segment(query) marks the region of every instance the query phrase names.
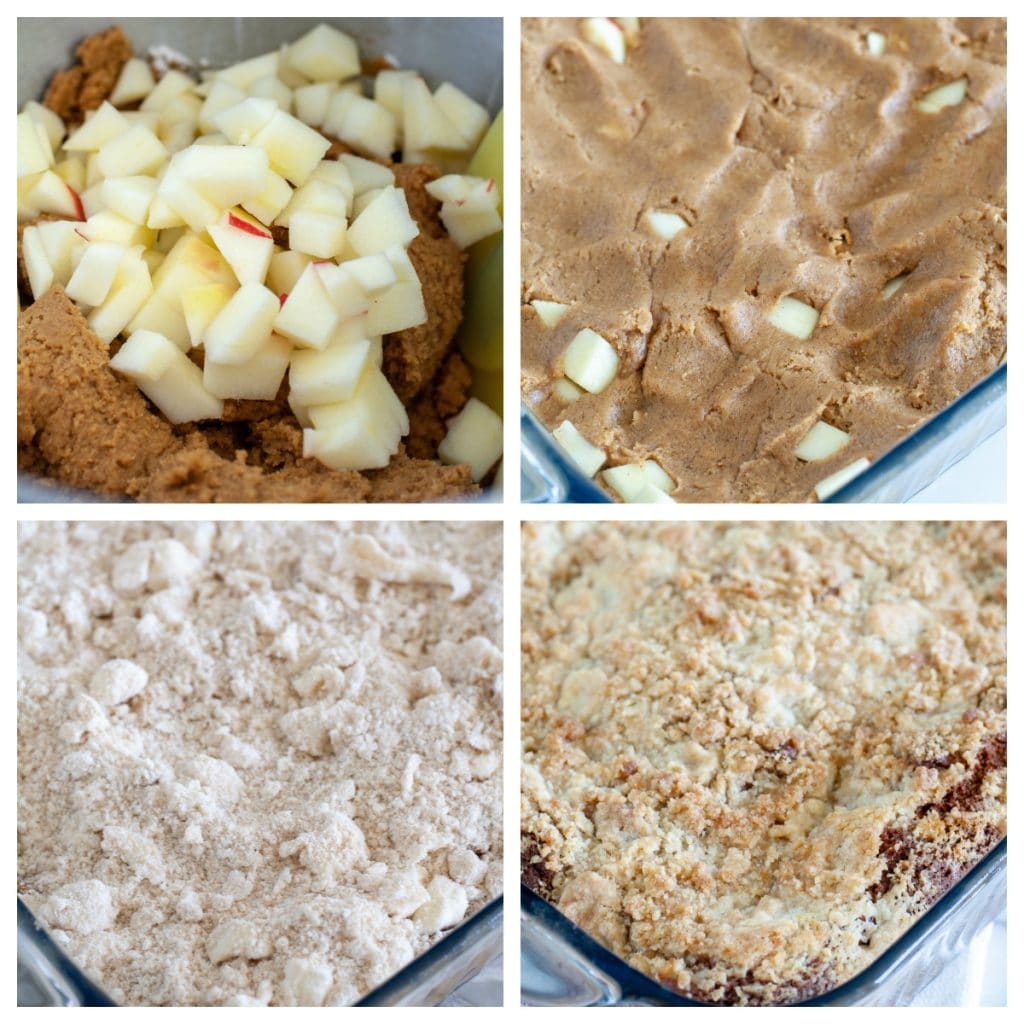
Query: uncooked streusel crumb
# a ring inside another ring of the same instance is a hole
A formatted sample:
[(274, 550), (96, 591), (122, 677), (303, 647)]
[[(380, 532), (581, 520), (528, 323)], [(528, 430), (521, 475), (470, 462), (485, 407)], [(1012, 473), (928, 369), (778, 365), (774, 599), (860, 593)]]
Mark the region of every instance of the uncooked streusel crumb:
[(523, 530), (523, 880), (604, 945), (661, 983), (699, 1001), (733, 1004), (791, 1003), (827, 991), (868, 965), (1005, 833), (1006, 697), (1005, 524), (984, 523), (724, 524), (536, 524)]
[(501, 892), (501, 531), (494, 524), (42, 523), (21, 526), (19, 556), (19, 893), (72, 957), (121, 1004), (194, 1005), (343, 1005), (357, 1000)]

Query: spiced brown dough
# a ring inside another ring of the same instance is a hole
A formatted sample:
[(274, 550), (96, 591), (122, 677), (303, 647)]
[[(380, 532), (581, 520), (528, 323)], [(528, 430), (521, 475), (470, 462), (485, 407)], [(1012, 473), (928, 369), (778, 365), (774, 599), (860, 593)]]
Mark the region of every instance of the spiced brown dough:
[[(437, 447), (445, 432), (444, 422), (466, 403), (469, 385), (467, 368), (452, 346), (462, 316), (464, 256), (443, 230), (438, 218), (439, 204), (424, 189), (439, 173), (430, 166), (397, 164), (393, 168), (421, 232), (407, 250), (422, 284), (427, 323), (384, 338), (384, 372), (410, 413), (411, 429), (403, 447), (385, 469), (360, 473), (333, 471), (315, 460), (302, 458), (302, 432), (282, 395), (272, 402), (227, 401), (223, 420), (172, 427), (134, 386), (109, 369), (109, 351), (58, 285), (19, 316), (18, 426), (19, 468), (75, 487), (144, 501), (329, 502), (446, 500), (477, 493), (467, 466), (443, 466), (437, 459)], [(77, 50), (82, 65), (54, 76), (46, 95), (47, 105), (73, 120), (75, 111), (98, 105), (117, 81), (115, 71), (99, 101), (92, 103), (98, 71), (123, 65), (125, 38), (118, 28), (86, 40)], [(19, 289), (27, 291), (20, 255), (21, 225), (19, 229)]]
[[(641, 20), (640, 36), (620, 66), (580, 38), (578, 20), (529, 20), (523, 28), (523, 394), (549, 428), (567, 418), (616, 465), (653, 456), (672, 475), (681, 501), (799, 501), (812, 499), (815, 482), (862, 456), (876, 458), (1000, 364), (1006, 352), (1006, 150), (1005, 21), (1000, 19)], [(585, 326), (605, 336), (620, 356), (619, 374), (606, 391), (567, 403), (553, 391), (566, 345)], [(793, 449), (819, 418), (851, 434), (850, 444), (827, 462), (801, 463)], [(807, 342), (778, 331), (765, 317), (785, 294), (815, 306), (821, 318)], [(969, 81), (964, 102), (929, 115), (914, 108), (923, 93), (963, 76)], [(641, 217), (649, 209), (676, 212), (690, 224), (668, 244), (645, 230)], [(571, 307), (555, 329), (546, 328), (528, 303), (535, 298), (569, 303)], [(869, 29), (885, 33), (887, 50), (877, 58), (865, 48)], [(881, 297), (885, 282), (903, 273), (910, 275), (891, 299)]]

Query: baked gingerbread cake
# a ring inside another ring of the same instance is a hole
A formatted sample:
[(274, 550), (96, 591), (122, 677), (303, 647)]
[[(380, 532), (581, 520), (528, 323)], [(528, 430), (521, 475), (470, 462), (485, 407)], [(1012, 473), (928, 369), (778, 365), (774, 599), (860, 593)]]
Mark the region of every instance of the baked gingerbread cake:
[(856, 523), (531, 524), (524, 527), (522, 641), (522, 876), (529, 887), (632, 966), (683, 996), (714, 1004), (765, 1005), (796, 1003), (830, 990), (863, 970), (997, 843), (1006, 832), (1006, 536), (1004, 523)]
[[(1006, 352), (1006, 24), (1004, 19), (526, 19), (522, 30), (522, 392), (527, 405), (553, 430), (567, 420), (597, 452), (588, 470), (655, 461), (669, 476), (668, 491), (676, 501), (813, 501), (816, 486), (841, 469), (873, 461), (1001, 364)], [(567, 352), (581, 331), (594, 331), (604, 374), (580, 373)], [(824, 451), (799, 449), (813, 428), (833, 439)], [(599, 471), (594, 481), (618, 497)]]

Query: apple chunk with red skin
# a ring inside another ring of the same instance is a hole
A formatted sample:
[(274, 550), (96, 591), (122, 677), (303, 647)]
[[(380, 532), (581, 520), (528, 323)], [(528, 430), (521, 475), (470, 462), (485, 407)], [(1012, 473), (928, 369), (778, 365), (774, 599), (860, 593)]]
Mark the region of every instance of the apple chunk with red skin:
[(227, 211), (217, 223), (209, 226), (208, 233), (241, 284), (253, 282), (263, 284), (275, 249), (271, 233), (261, 225), (233, 211)]

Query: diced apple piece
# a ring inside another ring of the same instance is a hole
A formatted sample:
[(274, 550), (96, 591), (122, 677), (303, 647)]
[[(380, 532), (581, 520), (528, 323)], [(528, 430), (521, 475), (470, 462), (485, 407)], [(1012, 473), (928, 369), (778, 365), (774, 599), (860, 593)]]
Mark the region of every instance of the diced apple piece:
[(209, 226), (208, 233), (241, 284), (264, 282), (274, 250), (272, 235), (262, 226), (236, 213), (227, 211), (218, 223)]
[(396, 141), (401, 142), (403, 135), (402, 121), (403, 117), (403, 84), (406, 79), (417, 76), (417, 71), (402, 69), (381, 69), (374, 78), (374, 99), (391, 112), (395, 119), (396, 129)]
[(498, 214), (502, 215), (503, 173), (503, 112), (499, 111), (472, 157), (466, 170), (466, 174), (489, 180), (495, 180), (498, 194)]
[(894, 277), (887, 281), (882, 290), (882, 295), (883, 299), (889, 299), (902, 287), (909, 274), (904, 273)]
[(71, 156), (55, 165), (54, 170), (69, 186), (79, 193), (85, 190), (86, 186), (85, 161), (79, 156)]
[(374, 295), (396, 283), (398, 279), (395, 269), (391, 262), (385, 254), (374, 255), (346, 261), (344, 265), (345, 270), (353, 276), (367, 295)]
[(199, 112), (197, 122), (201, 133), (208, 134), (219, 130), (216, 121), (217, 115), (242, 103), (246, 98), (246, 93), (242, 90), (228, 82), (217, 79), (214, 80)]
[(336, 85), (332, 82), (322, 82), (303, 86), (295, 90), (293, 96), (294, 110), (297, 117), (305, 123), (313, 127), (319, 128), (325, 123), (329, 103), (336, 89)]
[[(183, 351), (188, 351), (191, 345), (187, 327), (182, 310), (180, 295), (169, 296), (167, 292), (162, 293), (154, 287), (127, 325), (130, 331), (143, 330), (155, 331), (169, 338)], [(152, 275), (154, 282), (169, 260), (166, 255), (160, 266)]]
[(88, 117), (84, 123), (64, 141), (63, 149), (68, 152), (80, 151), (89, 152), (97, 152), (107, 143), (116, 139), (128, 131), (132, 126), (129, 120), (108, 102), (104, 101), (98, 109)]
[(625, 63), (626, 53), (625, 36), (622, 28), (612, 18), (601, 17), (583, 19), (580, 28), (580, 33), (583, 39), (609, 57), (614, 62), (620, 64)]
[(321, 351), (311, 350), (297, 350), (292, 353), (289, 379), (291, 390), (297, 402), (306, 407), (329, 404), (347, 400), (353, 396), (371, 358), (371, 343), (364, 339), (351, 343), (337, 344), (333, 343)]
[(182, 95), (193, 92), (196, 83), (182, 72), (175, 69), (171, 69), (166, 72), (155, 86), (148, 94), (140, 106), (143, 111), (161, 111), (171, 102)]
[(329, 185), (337, 189), (345, 197), (345, 210), (346, 216), (351, 210), (355, 192), (352, 180), (348, 170), (345, 165), (335, 160), (324, 159), (318, 164), (303, 187), (308, 188), (316, 182)]
[(322, 130), (329, 135), (336, 136), (341, 130), (345, 114), (357, 95), (349, 90), (336, 89), (329, 100), (322, 125)]
[(302, 186), (294, 190), (287, 206), (276, 218), (276, 224), (290, 228), (292, 215), (300, 211), (325, 214), (345, 220), (349, 202), (341, 189), (326, 181), (311, 178)]
[(53, 154), (46, 131), (27, 111), (18, 115), (17, 156), (17, 175), (19, 179), (27, 176), (41, 173), (49, 169), (53, 163)]
[(357, 45), (351, 37), (328, 24), (320, 24), (290, 45), (287, 56), (289, 65), (313, 82), (336, 82), (358, 76), (362, 69)]
[(165, 226), (162, 219), (157, 219), (154, 215), (158, 210), (157, 203), (162, 202), (181, 218), (195, 232), (199, 233), (218, 220), (222, 211), (202, 194), (172, 163), (163, 175), (147, 222), (148, 226)]
[(155, 332), (135, 331), (111, 360), (110, 366), (135, 382), (171, 423), (181, 423), (209, 419), (219, 419), (223, 414), (223, 402), (206, 391), (201, 370), (170, 340)]
[(354, 196), (369, 190), (383, 188), (394, 185), (395, 180), (393, 172), (387, 167), (372, 161), (350, 154), (342, 154), (337, 161), (348, 170), (352, 182)]
[(125, 246), (106, 242), (93, 242), (87, 246), (77, 267), (71, 277), (66, 289), (68, 296), (78, 303), (92, 307), (100, 305), (108, 294), (118, 269), (127, 254)]
[(338, 316), (339, 322), (344, 322), (359, 317), (366, 317), (371, 301), (353, 275), (344, 267), (331, 262), (319, 262), (313, 265), (322, 285), (326, 291)]
[(343, 115), (337, 137), (348, 145), (382, 159), (388, 159), (396, 147), (396, 123), (393, 114), (384, 106), (361, 96), (353, 96)]
[(97, 167), (102, 177), (125, 176), (154, 173), (165, 163), (169, 155), (167, 149), (156, 135), (146, 126), (136, 125), (117, 137), (104, 143), (97, 156)]
[(267, 342), (249, 359), (242, 363), (220, 364), (209, 358), (205, 361), (203, 373), (204, 386), (208, 392), (219, 398), (245, 400), (270, 400), (276, 397), (287, 369), (292, 347), (287, 340), (271, 335)]
[(689, 227), (688, 222), (681, 216), (673, 212), (650, 209), (645, 214), (643, 220), (647, 229), (657, 236), (670, 241), (683, 230)]
[(134, 224), (146, 224), (150, 207), (155, 196), (158, 183), (154, 177), (137, 175), (124, 177), (109, 177), (98, 186), (103, 205)]
[(656, 461), (650, 460), (645, 460), (641, 465), (648, 483), (666, 493), (670, 493), (675, 487), (675, 483), (672, 478)]
[(815, 308), (790, 296), (786, 296), (781, 298), (767, 316), (768, 321), (780, 330), (794, 337), (804, 340), (808, 339), (814, 330), (819, 318), (819, 313)]
[(383, 190), (381, 189), (374, 189), (362, 193), (358, 196), (354, 197), (352, 212), (352, 219), (358, 217)]
[(22, 253), (31, 291), (34, 299), (39, 299), (54, 283), (54, 273), (39, 234), (38, 226), (33, 225), (25, 228), (22, 237)]
[(886, 49), (886, 39), (885, 35), (877, 31), (868, 31), (866, 38), (866, 46), (869, 54), (873, 56), (879, 56), (883, 55)]
[(404, 147), (405, 152), (410, 150), (419, 151), (435, 149), (460, 152), (469, 148), (458, 128), (454, 125), (434, 99), (425, 81), (419, 75), (403, 80), (403, 112), (402, 116)]
[(274, 328), (274, 322), (280, 308), (279, 298), (262, 284), (253, 282), (241, 286), (232, 296), (205, 330), (204, 345), (208, 358), (223, 364), (238, 364), (247, 362), (267, 343)]
[(604, 451), (588, 442), (570, 421), (566, 420), (551, 432), (553, 437), (565, 451), (580, 470), (588, 477), (593, 477), (606, 461), (606, 455)]
[(373, 413), (368, 419), (370, 432), (378, 436), (393, 453), (400, 438), (409, 431), (410, 425), (407, 412), (380, 369), (374, 365), (367, 365), (352, 399), (325, 405), (308, 407), (309, 417), (318, 430), (332, 430), (347, 420), (361, 407)]
[(113, 89), (108, 99), (113, 106), (120, 107), (145, 99), (154, 88), (155, 82), (151, 69), (146, 61), (133, 57), (126, 62), (121, 71)]
[(183, 229), (187, 226), (184, 218), (175, 210), (170, 207), (159, 194), (159, 184), (158, 191), (152, 201), (147, 215), (146, 226), (159, 231)]
[(418, 226), (409, 213), (407, 201), (403, 190), (393, 187), (385, 187), (353, 222), (349, 229), (348, 240), (357, 255), (365, 256), (384, 251), (394, 245), (407, 246), (419, 233)]
[(330, 142), (316, 131), (289, 114), (275, 108), (274, 115), (252, 140), (252, 145), (260, 147), (267, 152), (272, 169), (295, 185), (302, 185), (330, 147)]
[(172, 124), (161, 127), (158, 134), (168, 153), (172, 156), (183, 151), (193, 145), (196, 139), (196, 124), (183, 121)]
[(252, 96), (270, 99), (282, 110), (289, 113), (292, 108), (292, 91), (279, 78), (272, 76), (267, 76), (252, 83), (248, 88), (248, 94)]
[(85, 213), (81, 197), (57, 174), (51, 170), (46, 170), (25, 196), (25, 201), (41, 213), (53, 214), (78, 221), (84, 220)]
[(272, 257), (266, 279), (267, 286), (279, 296), (289, 294), (305, 268), (313, 261), (310, 256), (290, 250), (275, 253)]
[(604, 481), (625, 501), (631, 503), (638, 501), (640, 495), (650, 484), (640, 464), (624, 464), (604, 470), (601, 475)]
[(126, 328), (152, 294), (152, 284), (148, 266), (142, 258), (129, 253), (119, 269), (106, 299), (89, 314), (88, 321), (93, 332), (102, 340), (108, 344)]
[(477, 242), (502, 230), (502, 221), (496, 209), (471, 211), (453, 204), (443, 204), (440, 217), (449, 235), (459, 248), (466, 249)]
[(577, 401), (585, 392), (568, 378), (562, 377), (556, 380), (552, 389), (554, 394), (564, 402), (569, 403)]
[(965, 76), (933, 89), (926, 94), (915, 104), (917, 110), (930, 114), (934, 114), (945, 108), (960, 104), (966, 98), (968, 81)]
[(531, 303), (541, 321), (550, 329), (555, 328), (569, 308), (568, 304), (545, 300), (532, 300)]
[(278, 310), (274, 324), (274, 330), (303, 347), (322, 349), (327, 345), (338, 323), (338, 313), (317, 272), (314, 264), (310, 264), (296, 282), (286, 301)]
[(263, 189), (256, 195), (243, 201), (239, 204), (258, 220), (265, 224), (272, 224), (288, 204), (292, 196), (292, 188), (285, 179), (275, 172), (268, 169)]
[(319, 259), (328, 259), (341, 255), (345, 250), (347, 223), (345, 218), (324, 213), (304, 210), (298, 210), (289, 217), (289, 245), (292, 249)]
[(42, 221), (31, 230), (37, 231), (55, 279), (66, 286), (72, 272), (72, 253), (83, 249), (88, 244), (76, 229), (74, 222), (63, 220), (59, 221)]
[(28, 114), (37, 124), (42, 126), (47, 136), (51, 152), (56, 154), (66, 133), (66, 127), (61, 117), (55, 112), (35, 101), (29, 101), (24, 105), (23, 112)]
[(383, 292), (370, 298), (370, 306), (365, 325), (365, 332), (370, 335), (380, 335), (389, 334), (425, 323), (428, 318), (419, 281), (400, 281)]
[(255, 137), (267, 126), (279, 109), (273, 101), (264, 98), (250, 97), (213, 115), (212, 120), (218, 131), (224, 134), (233, 145), (250, 145)]
[(141, 245), (147, 248), (151, 245), (155, 236), (153, 231), (146, 226), (135, 224), (111, 210), (102, 210), (90, 216), (82, 226), (83, 233), (89, 241), (100, 241), (113, 242), (127, 246)]
[(157, 132), (160, 126), (160, 113), (156, 111), (149, 111), (135, 110), (131, 111), (125, 110), (120, 112), (123, 118), (133, 127), (139, 125), (145, 126), (154, 132)]
[(851, 439), (849, 434), (823, 421), (818, 421), (810, 429), (797, 446), (794, 453), (799, 460), (807, 462), (823, 461), (830, 458), (847, 445)]
[(565, 375), (586, 390), (594, 394), (602, 392), (614, 379), (618, 370), (619, 358), (614, 348), (600, 335), (588, 328), (579, 331), (565, 351), (563, 359)]
[(824, 501), (850, 482), (857, 476), (867, 469), (870, 464), (868, 458), (862, 457), (815, 484), (815, 492), (819, 501)]
[(173, 164), (178, 173), (215, 206), (222, 209), (240, 204), (261, 193), (266, 186), (270, 168), (266, 153), (259, 148), (237, 145), (217, 146), (192, 146), (175, 156)]
[(638, 42), (640, 29), (640, 19), (637, 17), (617, 17), (612, 19), (622, 30), (627, 46), (634, 46)]
[(461, 411), (447, 422), (447, 434), (438, 446), (438, 456), (443, 463), (450, 465), (469, 465), (473, 482), (479, 482), (501, 457), (503, 444), (502, 420), (495, 412), (477, 398), (470, 397)]
[(462, 136), (466, 151), (475, 148), (483, 137), (490, 123), (490, 115), (484, 107), (449, 82), (444, 82), (434, 93), (434, 100), (437, 105)]
[(216, 80), (225, 81), (243, 90), (247, 90), (252, 83), (264, 77), (277, 75), (279, 63), (279, 54), (276, 50), (238, 63), (216, 73)]
[(234, 293), (235, 289), (220, 282), (216, 282), (192, 287), (181, 293), (181, 304), (192, 347), (203, 346), (206, 330)]

